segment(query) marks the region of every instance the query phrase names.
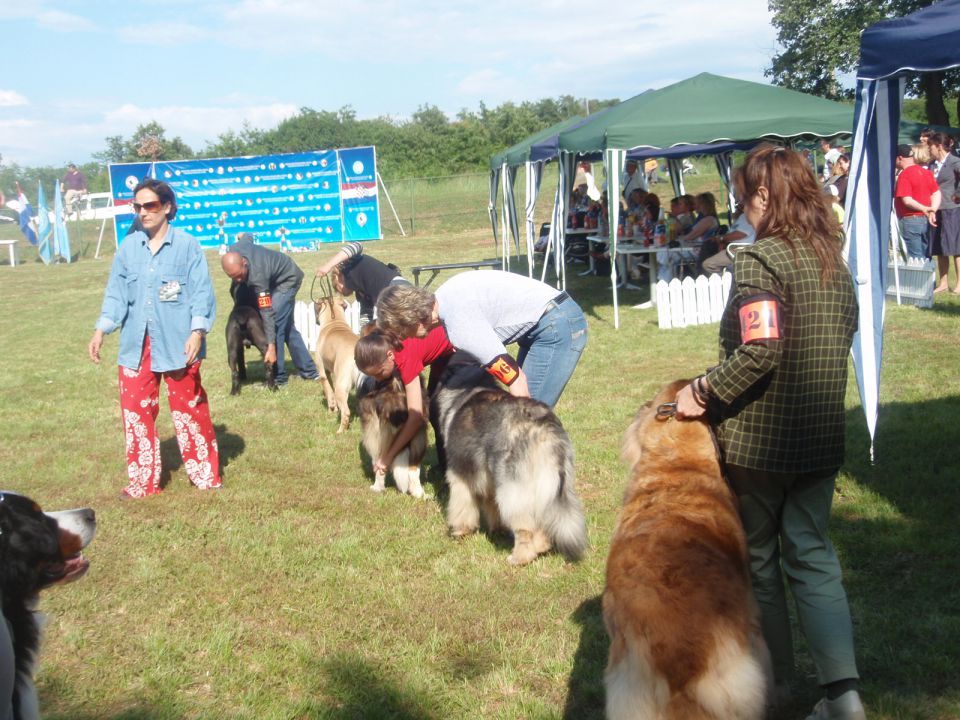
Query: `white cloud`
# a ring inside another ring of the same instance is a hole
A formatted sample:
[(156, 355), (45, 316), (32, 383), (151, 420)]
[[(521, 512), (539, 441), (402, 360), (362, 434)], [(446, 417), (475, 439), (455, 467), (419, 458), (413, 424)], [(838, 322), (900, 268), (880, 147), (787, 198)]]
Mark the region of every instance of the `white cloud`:
[(143, 107), (127, 103), (103, 114), (104, 126), (117, 129), (112, 134), (120, 133), (128, 137), (138, 125), (153, 121), (157, 122), (165, 129), (167, 138), (179, 136), (194, 149), (202, 149), (206, 141), (215, 141), (218, 135), (230, 129), (238, 130), (245, 121), (254, 127), (271, 128), (283, 120), (296, 114), (300, 108), (294, 104), (274, 103), (260, 105), (238, 106), (169, 106)]
[(188, 44), (202, 40), (209, 36), (209, 32), (195, 25), (186, 23), (164, 22), (151, 22), (147, 33), (141, 26), (126, 26), (118, 29), (117, 33), (122, 42), (133, 44), (165, 47)]
[(220, 134), (230, 130), (239, 130), (244, 122), (256, 128), (273, 128), (281, 121), (298, 113), (299, 107), (293, 104), (265, 103), (248, 105), (188, 106), (163, 106), (151, 107), (125, 104), (100, 113), (77, 115), (71, 124), (49, 119), (61, 117), (60, 108), (37, 108), (37, 119), (19, 118), (0, 121), (0, 136), (4, 140), (3, 161), (29, 165), (61, 165), (69, 161), (84, 162), (106, 147), (105, 138), (114, 135), (130, 137), (139, 125), (155, 120), (163, 127), (167, 138), (181, 137), (192, 149), (203, 150), (208, 142), (214, 142)]
[(96, 26), (93, 22), (81, 16), (57, 10), (42, 10), (36, 17), (37, 23), (44, 28), (60, 32), (78, 32), (95, 30)]
[(26, 97), (16, 91), (0, 89), (0, 107), (15, 107), (28, 105), (29, 103)]

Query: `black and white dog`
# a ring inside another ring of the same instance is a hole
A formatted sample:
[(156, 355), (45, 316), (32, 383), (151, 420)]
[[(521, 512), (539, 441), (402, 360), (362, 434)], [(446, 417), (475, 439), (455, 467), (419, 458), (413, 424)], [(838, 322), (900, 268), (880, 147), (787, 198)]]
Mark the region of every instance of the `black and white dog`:
[[(232, 378), (231, 395), (238, 395), (241, 391), (241, 380), (246, 380), (246, 371), (244, 353), (246, 347), (256, 346), (262, 355), (266, 353), (268, 345), (262, 319), (258, 308), (256, 295), (247, 284), (233, 282), (230, 291), (235, 303), (226, 325), (227, 356)], [(273, 363), (265, 363), (266, 385), (271, 391), (276, 391), (275, 375), (276, 369)]]
[(84, 576), (90, 563), (81, 553), (94, 537), (96, 526), (95, 512), (88, 508), (46, 513), (31, 499), (13, 492), (0, 491), (0, 585), (4, 622), (0, 630), (0, 717), (11, 717), (17, 720), (33, 720), (40, 717), (36, 690), (33, 683), (33, 669), (40, 643), (40, 632), (36, 611), (40, 591), (54, 585), (70, 582)]

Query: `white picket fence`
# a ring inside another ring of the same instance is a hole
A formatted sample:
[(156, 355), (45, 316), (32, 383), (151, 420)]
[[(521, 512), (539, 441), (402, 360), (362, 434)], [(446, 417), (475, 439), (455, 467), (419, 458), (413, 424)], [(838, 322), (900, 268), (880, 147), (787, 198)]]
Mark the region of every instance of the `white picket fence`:
[(722, 274), (702, 275), (695, 279), (688, 277), (681, 281), (675, 278), (668, 283), (662, 280), (658, 282), (655, 289), (659, 328), (664, 329), (678, 328), (719, 322), (732, 286), (732, 276), (728, 271)]
[[(294, 325), (303, 337), (308, 348), (311, 352), (315, 351), (319, 333), (313, 303), (297, 301), (294, 310)], [(347, 307), (344, 317), (355, 333), (359, 334), (360, 328), (360, 302), (355, 301)]]

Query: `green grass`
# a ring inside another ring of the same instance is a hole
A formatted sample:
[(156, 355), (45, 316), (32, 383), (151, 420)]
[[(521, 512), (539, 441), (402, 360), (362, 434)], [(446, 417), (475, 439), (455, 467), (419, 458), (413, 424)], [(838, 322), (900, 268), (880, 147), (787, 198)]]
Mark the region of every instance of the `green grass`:
[[(456, 542), (445, 536), (442, 482), (428, 454), (428, 500), (369, 492), (369, 462), (359, 451), (359, 426), (337, 437), (336, 420), (323, 406), (321, 387), (295, 379), (276, 395), (251, 380), (240, 398), (230, 397), (223, 334), (228, 309), (227, 280), (210, 254), (220, 308), (203, 371), (225, 466), (223, 491), (205, 494), (191, 488), (183, 471), (164, 400), (160, 418), (163, 456), (171, 481), (162, 496), (132, 503), (116, 498), (126, 481), (114, 362), (117, 337), (108, 338), (101, 367), (89, 362), (86, 351), (111, 259), (91, 260), (99, 225), (82, 228), (86, 249), (78, 263), (44, 267), (23, 247), (23, 266), (0, 266), (0, 286), (9, 314), (0, 332), (0, 487), (26, 492), (50, 508), (90, 505), (98, 511), (99, 533), (89, 552), (93, 567), (82, 582), (46, 593), (42, 605), (49, 618), (38, 679), (44, 716), (52, 719), (269, 718), (601, 718), (607, 642), (599, 615), (605, 560), (625, 481), (619, 442), (635, 410), (669, 379), (694, 374), (716, 361), (716, 325), (669, 331), (658, 330), (655, 311), (630, 309), (644, 293), (622, 293), (621, 330), (614, 330), (608, 281), (569, 273), (568, 286), (588, 315), (591, 335), (587, 350), (557, 409), (576, 447), (578, 490), (587, 511), (591, 548), (583, 561), (572, 565), (551, 554), (520, 570), (507, 566), (505, 541), (481, 534)], [(952, 454), (960, 444), (955, 349), (960, 343), (960, 302), (948, 293), (930, 311), (889, 305), (876, 462), (870, 465), (865, 427), (854, 382), (848, 390), (848, 459), (839, 479), (831, 532), (844, 564), (870, 718), (960, 718), (960, 561), (958, 462)], [(366, 250), (401, 266), (494, 257), (491, 231), (473, 221), (465, 231), (404, 237), (392, 233)], [(800, 642), (796, 702), (784, 718), (803, 718), (818, 696), (812, 668)], [(320, 257), (295, 255), (309, 274)], [(261, 365), (250, 354), (251, 377), (262, 378)], [(470, 202), (483, 208), (482, 192)]]

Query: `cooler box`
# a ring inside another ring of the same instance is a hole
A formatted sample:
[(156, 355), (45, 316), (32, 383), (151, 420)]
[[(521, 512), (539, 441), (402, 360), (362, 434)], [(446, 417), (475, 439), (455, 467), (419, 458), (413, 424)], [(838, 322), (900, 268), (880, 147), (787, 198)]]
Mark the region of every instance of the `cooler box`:
[[(920, 265), (899, 265), (900, 303), (929, 308), (933, 306), (933, 292), (936, 281), (936, 264), (929, 260)], [(888, 273), (886, 293), (886, 298), (896, 300), (895, 270), (892, 262), (888, 267)]]

